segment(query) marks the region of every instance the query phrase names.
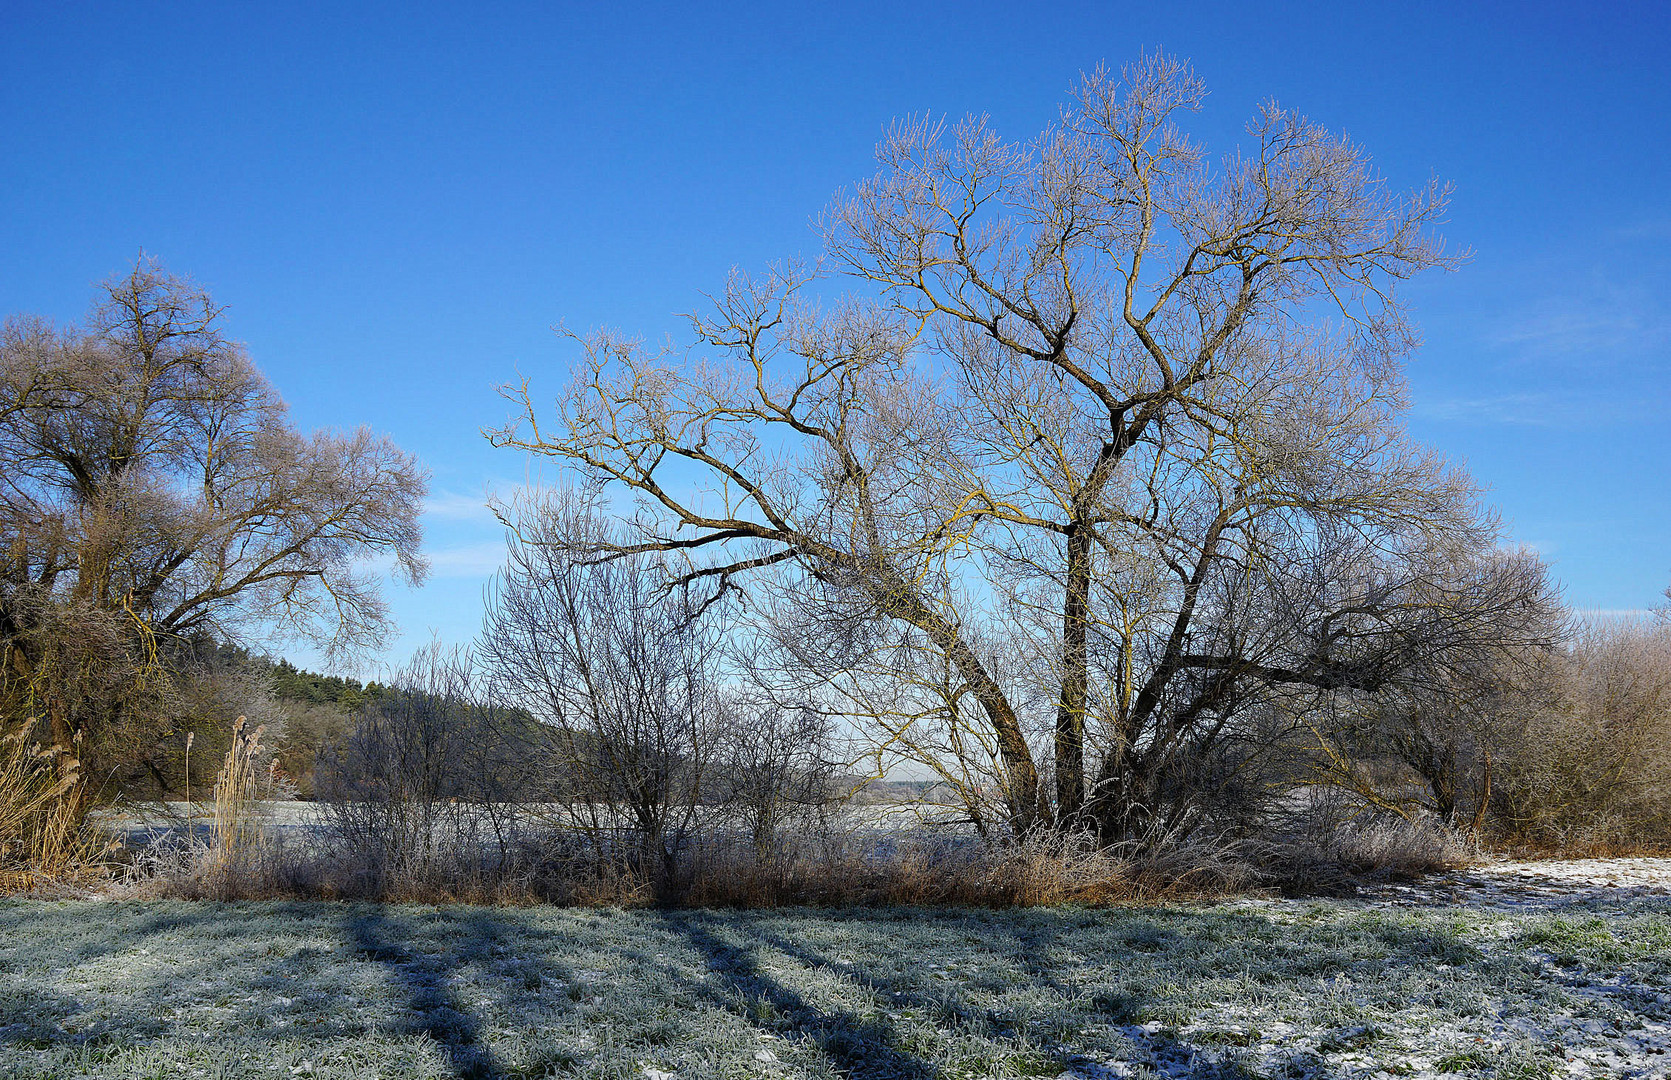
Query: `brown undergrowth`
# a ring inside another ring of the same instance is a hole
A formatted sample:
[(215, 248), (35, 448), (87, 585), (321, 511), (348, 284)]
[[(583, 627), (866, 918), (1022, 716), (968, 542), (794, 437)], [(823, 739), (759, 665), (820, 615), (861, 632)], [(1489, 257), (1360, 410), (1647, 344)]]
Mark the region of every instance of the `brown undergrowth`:
[[(1254, 842), (1205, 835), (1158, 837), (1127, 845), (1100, 846), (1083, 837), (1045, 833), (998, 842), (926, 827), (893, 830), (814, 828), (788, 832), (767, 846), (743, 830), (698, 835), (655, 858), (629, 839), (565, 830), (512, 815), (489, 833), (468, 813), (451, 814), (415, 832), (369, 836), (358, 815), (326, 814), (322, 833), (288, 844), (269, 810), (278, 795), (259, 727), (249, 730), (240, 716), (216, 782), (211, 826), (205, 833), (192, 822), (133, 852), (115, 891), (136, 898), (239, 900), (310, 899), (518, 905), (540, 903), (611, 907), (936, 906), (1026, 907), (1071, 904), (1098, 906), (1210, 899), (1252, 891), (1350, 893), (1358, 880), (1383, 880), (1463, 865), (1479, 853), (1443, 826), (1395, 820), (1339, 823), (1280, 842)], [(39, 780), (39, 763), (15, 750), (0, 766)]]
[(935, 906), (1025, 907), (1069, 904), (1098, 906), (1211, 900), (1251, 892), (1350, 894), (1355, 882), (1403, 877), (1461, 865), (1473, 857), (1452, 835), (1384, 826), (1365, 830), (1330, 847), (1247, 843), (1199, 838), (1160, 846), (1100, 849), (1072, 838), (1045, 836), (999, 843), (914, 834), (862, 838), (802, 837), (765, 861), (743, 840), (706, 839), (684, 852), (676, 877), (656, 879), (623, 860), (607, 859), (563, 836), (531, 835), (493, 854), (468, 845), (439, 845), (425, 860), (394, 867), (368, 862), (364, 855), (298, 850), (278, 843), (248, 844), (227, 860), (205, 845), (160, 847), (135, 863), (120, 891), (132, 897), (190, 899), (315, 899), (514, 905), (541, 904), (614, 907)]
[(1253, 865), (1206, 844), (1186, 852), (1131, 854), (1094, 850), (1052, 838), (991, 845), (975, 842), (949, 843), (931, 838), (905, 838), (865, 851), (855, 846), (766, 863), (755, 862), (748, 844), (706, 843), (672, 881), (654, 879), (624, 864), (582, 858), (533, 843), (504, 863), (458, 852), (397, 873), (339, 856), (303, 854), (277, 845), (247, 848), (225, 863), (184, 846), (154, 851), (134, 867), (120, 891), (135, 898), (244, 900), (265, 899), (327, 899), (516, 905), (546, 903), (577, 906), (747, 908), (783, 906), (958, 906), (1021, 907), (1076, 904), (1097, 906), (1221, 897), (1260, 887), (1264, 877)]

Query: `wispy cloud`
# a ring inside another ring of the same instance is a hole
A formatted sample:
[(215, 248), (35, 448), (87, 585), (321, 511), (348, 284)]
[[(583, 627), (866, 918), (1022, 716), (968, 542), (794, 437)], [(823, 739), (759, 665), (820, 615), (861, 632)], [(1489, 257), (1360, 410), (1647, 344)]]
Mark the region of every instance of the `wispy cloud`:
[(1519, 393), (1474, 397), (1452, 397), (1416, 402), (1413, 409), (1417, 414), (1435, 420), (1470, 423), (1518, 424), (1539, 426), (1552, 425), (1563, 420), (1565, 415), (1555, 408), (1555, 398), (1552, 394), (1536, 392)]
[(492, 520), (492, 514), (487, 505), (488, 498), (485, 492), (472, 494), (457, 492), (437, 492), (426, 499), (423, 508), (424, 515), (453, 521)]
[(1581, 393), (1569, 391), (1527, 391), (1490, 395), (1454, 395), (1415, 400), (1411, 410), (1422, 418), (1450, 423), (1512, 425), (1531, 427), (1552, 427), (1571, 424), (1579, 417), (1587, 424), (1605, 423), (1628, 424), (1660, 419), (1665, 407), (1664, 395), (1650, 391), (1621, 391), (1615, 394)]
[(442, 490), (432, 493), (424, 502), (423, 511), (426, 515), (443, 520), (466, 522), (491, 523), (497, 521), (488, 505), (494, 499), (507, 499), (536, 481), (495, 478), (474, 490)]
[(1645, 281), (1620, 284), (1595, 271), (1552, 291), (1547, 286), (1489, 323), (1484, 339), (1489, 346), (1507, 351), (1522, 360), (1592, 360), (1599, 357), (1636, 362), (1648, 357), (1664, 357), (1671, 324), (1656, 293)]
[(484, 495), (470, 495), (453, 492), (440, 492), (427, 497), (422, 508), (424, 514), (437, 517), (458, 520), (474, 518), (486, 512), (485, 504), (486, 500)]
[(1619, 307), (1608, 310), (1594, 310), (1580, 306), (1565, 310), (1543, 310), (1519, 313), (1511, 323), (1500, 328), (1492, 337), (1492, 343), (1501, 347), (1517, 347), (1541, 354), (1583, 354), (1652, 345), (1659, 336), (1657, 320), (1648, 312)]
[(506, 553), (505, 543), (500, 540), (482, 542), (436, 549), (426, 553), (430, 563), (432, 576), (439, 578), (485, 578), (497, 572), (504, 562)]

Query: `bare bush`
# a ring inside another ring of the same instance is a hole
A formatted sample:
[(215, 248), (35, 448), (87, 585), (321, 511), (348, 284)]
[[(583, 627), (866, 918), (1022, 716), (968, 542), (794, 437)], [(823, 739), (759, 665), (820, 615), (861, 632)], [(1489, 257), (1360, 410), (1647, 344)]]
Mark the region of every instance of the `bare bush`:
[(1334, 821), (1322, 826), (1312, 823), (1281, 843), (1270, 846), (1260, 853), (1261, 880), (1291, 895), (1352, 895), (1364, 883), (1417, 879), (1428, 874), (1461, 868), (1478, 862), (1483, 856), (1477, 842), (1430, 815), (1410, 818), (1370, 811), (1346, 821)]
[(524, 724), (481, 699), (470, 653), (433, 646), (421, 651), (378, 696), (362, 706), (352, 731), (342, 744), (327, 749), (314, 774), (332, 854), (365, 880), (343, 889), (351, 895), (383, 895), (400, 884), (434, 887), (456, 874), (460, 885), (511, 873), (524, 841), (521, 807), (527, 796), (528, 758), (540, 748)]
[(751, 841), (758, 871), (768, 871), (784, 857), (786, 838), (816, 830), (824, 824), (823, 814), (838, 799), (836, 766), (832, 758), (830, 722), (826, 716), (810, 708), (790, 709), (774, 704), (735, 698), (723, 703), (725, 722), (718, 740), (717, 759), (708, 796), (723, 807), (727, 817), (739, 821)]
[(1506, 733), (1494, 789), (1494, 809), (1506, 839), (1519, 844), (1565, 850), (1631, 850), (1671, 845), (1671, 622), (1591, 617), (1577, 621), (1569, 648), (1549, 656), (1542, 696), (1517, 728)]

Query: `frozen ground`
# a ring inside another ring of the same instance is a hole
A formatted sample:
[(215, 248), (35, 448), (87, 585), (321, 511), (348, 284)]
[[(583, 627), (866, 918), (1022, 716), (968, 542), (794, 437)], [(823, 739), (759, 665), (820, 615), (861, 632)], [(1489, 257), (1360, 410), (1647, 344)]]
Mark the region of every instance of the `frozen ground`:
[(1516, 909), (1546, 908), (1581, 903), (1671, 897), (1671, 858), (1611, 858), (1537, 861), (1498, 861), (1456, 872), (1434, 875), (1419, 882), (1382, 885), (1365, 891), (1365, 897), (1384, 904), (1399, 906), (1461, 905)]
[(319, 903), (232, 904), (13, 901), (0, 904), (0, 1077), (409, 1077), (831, 1078), (1120, 1077), (1671, 1077), (1671, 898), (1642, 890), (1666, 888), (1670, 863), (1613, 860), (1605, 864), (1506, 864), (1450, 877), (1419, 893), (1389, 887), (1361, 900), (1324, 902), (1257, 900), (1173, 909), (685, 913), (366, 906)]

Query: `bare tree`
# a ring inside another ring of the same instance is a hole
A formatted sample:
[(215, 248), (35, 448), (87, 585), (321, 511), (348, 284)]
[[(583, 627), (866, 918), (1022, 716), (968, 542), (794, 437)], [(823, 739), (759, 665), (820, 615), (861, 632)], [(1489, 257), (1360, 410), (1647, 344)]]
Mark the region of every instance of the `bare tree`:
[(374, 890), (505, 867), (516, 840), (517, 783), (532, 746), (515, 738), (515, 726), (480, 693), (473, 654), (432, 643), (392, 676), (387, 687), (360, 709), (353, 730), (341, 744), (324, 748), (315, 775), (316, 788), (327, 809), (327, 822), (341, 848)]
[(0, 575), (0, 644), (5, 654), (7, 720), (44, 716), (62, 770), (74, 770), (82, 756), (103, 754), (109, 738), (147, 715), (145, 695), (165, 693), (167, 643), (201, 632), (232, 640), (247, 632), (302, 635), (337, 650), (374, 644), (387, 628), (386, 611), (367, 560), (386, 558), (411, 582), (424, 577), (418, 519), (426, 475), (409, 455), (371, 432), (299, 434), (287, 423), (279, 396), (220, 327), (222, 312), (201, 289), (142, 258), (132, 271), (107, 281), (84, 326), (58, 329), (36, 319), (11, 319), (0, 333), (0, 540), (6, 559)]
[(659, 590), (664, 575), (643, 560), (590, 561), (586, 553), (609, 542), (606, 524), (588, 498), (572, 492), (542, 491), (507, 511), (514, 523), (508, 563), (490, 597), (481, 650), (500, 702), (521, 709), (548, 728), (546, 753), (558, 823), (590, 838), (600, 859), (614, 863), (624, 856), (664, 898), (679, 889), (683, 851), (712, 811), (706, 799), (725, 722), (716, 669), (718, 645), (713, 629), (673, 596)]
[(1473, 627), (1447, 637), (1429, 632), (1418, 640), (1423, 647), (1374, 695), (1346, 695), (1306, 717), (1306, 752), (1316, 780), (1349, 789), (1365, 804), (1409, 819), (1429, 813), (1452, 827), (1480, 831), (1492, 803), (1494, 777), (1506, 749), (1517, 742), (1529, 719), (1557, 695), (1553, 659), (1567, 616), (1550, 585), (1546, 569), (1533, 552), (1495, 552), (1472, 572), (1473, 607), (1493, 620), (1490, 627)]
[(819, 815), (836, 801), (838, 794), (829, 718), (813, 708), (785, 708), (775, 703), (735, 698), (725, 704), (726, 723), (718, 740), (717, 765), (710, 788), (714, 799), (739, 817), (748, 830), (757, 869), (778, 866), (783, 854), (783, 835), (787, 829), (817, 825)]
[(713, 315), (692, 319), (696, 340), (725, 359), (684, 365), (607, 334), (590, 338), (555, 427), (542, 427), (526, 384), (509, 392), (523, 415), (495, 441), (554, 456), (640, 499), (631, 539), (598, 539), (599, 556), (680, 558), (675, 581), (721, 593), (768, 572), (798, 574), (797, 589), (849, 672), (910, 672), (907, 695), (858, 710), (890, 747), (976, 755), (974, 789), (999, 800), (1013, 830), (1090, 828), (1109, 840), (1147, 835), (1201, 815), (1168, 779), (1236, 734), (1278, 694), (1376, 691), (1440, 641), (1491, 629), (1491, 610), (1518, 599), (1479, 593), (1463, 571), (1496, 541), (1468, 478), (1405, 440), (1400, 359), (1414, 341), (1393, 283), (1448, 260), (1430, 233), (1446, 202), (1437, 186), (1404, 197), (1388, 191), (1355, 145), (1271, 104), (1249, 125), (1253, 148), (1214, 169), (1174, 125), (1205, 93), (1185, 64), (1156, 55), (1112, 77), (1091, 74), (1060, 125), (1026, 145), (1004, 142), (984, 122), (899, 124), (880, 147), (881, 171), (830, 211), (827, 238), (834, 261), (882, 295), (823, 313), (800, 299), (807, 279), (791, 270), (730, 282)]
[[(859, 724), (854, 736), (843, 740), (848, 768), (866, 768), (872, 777), (887, 777), (897, 765), (917, 772), (926, 767), (981, 837), (1007, 831), (1016, 801), (1000, 744), (954, 664), (926, 635), (905, 620), (877, 619), (867, 596), (831, 583), (789, 575), (761, 576), (751, 582), (750, 605), (754, 615), (743, 635), (748, 653), (743, 666), (753, 683), (770, 688), (775, 700), (793, 703), (799, 710), (816, 710), (832, 727), (843, 720)], [(980, 637), (966, 626), (964, 633), (1023, 717), (1038, 708), (1038, 689), (1026, 677), (1023, 646)], [(942, 821), (946, 808), (936, 806), (934, 817)], [(938, 597), (951, 610), (950, 597)]]

